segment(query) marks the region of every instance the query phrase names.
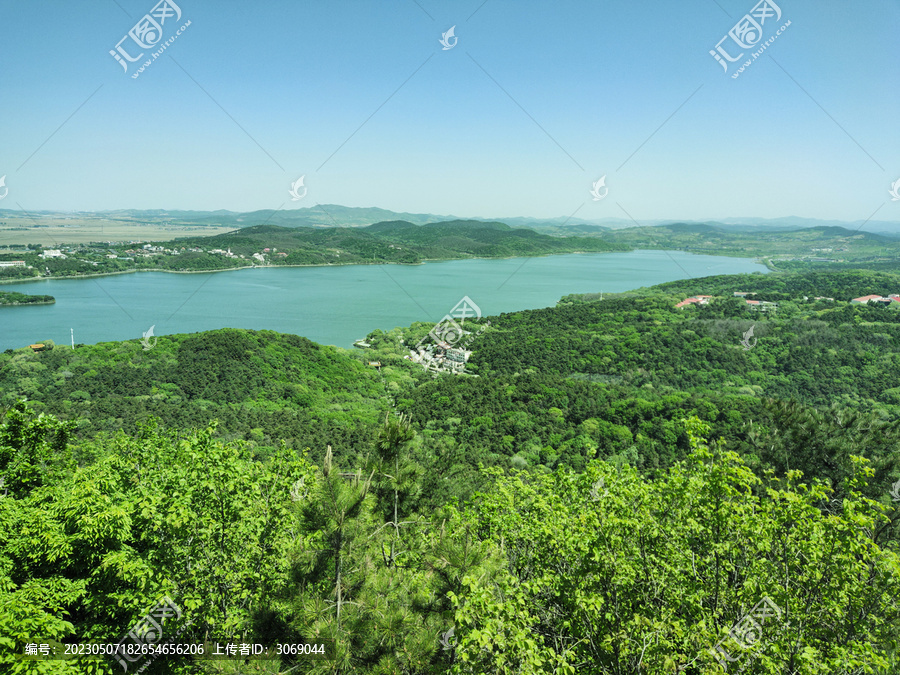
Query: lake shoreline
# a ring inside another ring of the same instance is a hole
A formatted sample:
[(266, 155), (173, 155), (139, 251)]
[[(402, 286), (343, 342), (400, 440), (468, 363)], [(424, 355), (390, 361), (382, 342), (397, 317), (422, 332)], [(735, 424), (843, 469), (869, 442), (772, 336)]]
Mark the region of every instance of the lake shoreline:
[[(563, 295), (604, 291), (613, 293), (674, 281), (726, 273), (771, 272), (751, 259), (651, 250), (590, 254), (542, 255), (538, 258), (445, 260), (385, 267), (368, 265), (294, 265), (294, 269), (274, 270), (288, 265), (252, 266), (258, 271), (241, 275), (207, 275), (203, 278), (172, 274), (129, 275), (106, 283), (55, 283), (53, 276), (40, 286), (0, 286), (0, 291), (56, 296), (54, 307), (6, 313), (8, 319), (0, 332), (0, 347), (19, 347), (36, 342), (37, 337), (68, 343), (73, 327), (76, 341), (84, 344), (137, 338), (153, 324), (158, 335), (201, 332), (225, 327), (275, 331), (300, 335), (320, 344), (350, 348), (353, 342), (376, 329), (387, 331), (421, 321), (436, 322), (466, 296), (485, 316), (555, 306)], [(691, 280), (691, 292), (700, 292), (704, 282)]]
[(578, 251), (576, 252), (553, 253), (529, 256), (481, 257), (424, 259), (414, 263), (394, 262), (390, 261), (372, 262), (330, 263), (289, 264), (265, 265), (246, 265), (237, 267), (203, 270), (174, 270), (159, 268), (145, 268), (102, 273), (44, 277), (31, 277), (0, 280), (0, 284), (11, 284), (46, 281), (54, 281), (72, 279), (87, 279), (145, 272), (159, 272), (175, 274), (198, 274), (237, 271), (247, 269), (266, 269), (289, 268), (324, 267), (369, 266), (376, 265), (420, 266), (430, 262), (453, 262), (465, 260), (506, 260), (518, 258), (536, 258), (589, 253), (620, 253), (624, 251), (606, 251), (590, 252)]
[[(271, 265), (247, 265), (229, 268), (202, 270), (173, 270), (158, 268), (148, 268), (89, 274), (46, 277), (34, 277), (11, 279), (0, 279), (0, 285), (73, 279), (87, 279), (145, 272), (159, 272), (175, 274), (198, 274), (235, 271), (251, 269), (364, 266), (379, 265), (420, 266), (430, 262), (456, 262), (466, 260), (508, 260), (522, 258), (544, 258), (563, 255), (578, 255), (634, 252), (644, 250), (674, 251), (696, 255), (719, 255), (725, 257), (745, 258), (741, 256), (731, 256), (721, 253), (700, 253), (678, 249), (633, 249), (629, 251), (576, 251), (560, 253), (548, 253), (531, 256), (521, 256), (447, 258), (425, 259), (414, 263), (394, 262), (389, 261), (379, 262), (322, 263)], [(778, 271), (763, 258), (753, 258), (754, 262), (767, 266), (772, 271)]]
[(0, 303), (0, 308), (4, 307), (21, 306), (26, 306), (49, 305), (56, 304), (55, 300), (51, 301), (27, 302)]

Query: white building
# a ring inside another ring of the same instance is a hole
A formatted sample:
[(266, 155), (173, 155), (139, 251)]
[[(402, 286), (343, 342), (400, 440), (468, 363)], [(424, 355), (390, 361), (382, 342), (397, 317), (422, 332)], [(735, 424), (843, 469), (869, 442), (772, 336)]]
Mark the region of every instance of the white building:
[(54, 250), (48, 249), (41, 252), (41, 257), (46, 259), (53, 258), (61, 258), (65, 259), (67, 257), (59, 250)]

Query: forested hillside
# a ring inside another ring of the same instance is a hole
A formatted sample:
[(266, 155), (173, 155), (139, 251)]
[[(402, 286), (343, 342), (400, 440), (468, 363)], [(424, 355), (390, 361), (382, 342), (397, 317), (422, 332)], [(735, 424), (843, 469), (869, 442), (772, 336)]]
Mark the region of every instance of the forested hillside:
[(256, 225), (218, 235), (185, 237), (144, 246), (132, 243), (92, 242), (88, 245), (64, 246), (66, 254), (46, 258), (38, 245), (23, 252), (0, 254), (0, 260), (21, 259), (25, 266), (0, 266), (0, 280), (12, 281), (39, 278), (86, 276), (152, 270), (179, 272), (215, 271), (262, 265), (314, 265), (390, 263), (397, 264), (419, 264), (426, 260), (441, 260), (545, 255), (562, 253), (628, 251), (627, 245), (587, 236), (552, 236), (524, 228), (512, 228), (502, 223), (474, 221), (452, 221), (418, 225), (405, 221), (390, 221), (362, 227), (284, 227), (268, 224)]
[(388, 220), (357, 227), (338, 226), (336, 221), (312, 226), (286, 227), (276, 224), (281, 219), (273, 219), (212, 236), (197, 235), (139, 245), (136, 241), (95, 241), (78, 245), (54, 244), (66, 253), (32, 244), (25, 250), (0, 254), (2, 261), (21, 260), (25, 265), (0, 267), (0, 280), (13, 281), (26, 279), (80, 276), (148, 270), (179, 272), (214, 271), (263, 265), (418, 264), (428, 260), (530, 256), (583, 252), (608, 252), (647, 249), (679, 250), (703, 254), (761, 258), (773, 270), (788, 272), (814, 270), (829, 272), (865, 269), (896, 271), (900, 244), (898, 237), (836, 227), (815, 227), (785, 231), (682, 223), (612, 230), (592, 225), (561, 225), (540, 231), (527, 227), (514, 227), (502, 222), (459, 220), (420, 223), (407, 220)]
[[(28, 348), (0, 353), (0, 389), (6, 406), (24, 396), (34, 408), (76, 422), (81, 437), (124, 429), (131, 433), (153, 416), (170, 428), (203, 428), (212, 419), (218, 420), (220, 437), (276, 447), (283, 442), (296, 450), (330, 443), (342, 452), (370, 438), (370, 428), (391, 404), (380, 375), (360, 361), (333, 347), (322, 346), (301, 337), (266, 331), (224, 329), (205, 333), (158, 337), (150, 350), (143, 347), (141, 341), (60, 347), (35, 354)], [(398, 381), (413, 378), (398, 375)]]
[[(182, 642), (327, 643), (326, 658), (291, 655), (244, 661), (162, 656), (132, 664), (151, 673), (676, 673), (695, 675), (728, 672), (811, 675), (900, 672), (900, 594), (900, 310), (848, 302), (859, 295), (900, 293), (900, 275), (859, 272), (722, 276), (674, 282), (619, 295), (566, 297), (554, 308), (485, 317), (470, 360), (474, 376), (432, 375), (404, 356), (431, 327), (424, 323), (367, 336), (368, 349), (351, 352), (268, 331), (225, 330), (162, 337), (149, 349), (138, 341), (0, 353), (0, 670), (21, 673), (114, 673), (122, 667), (112, 659), (28, 660), (20, 658), (29, 643), (118, 642), (165, 596), (177, 605), (185, 620)], [(735, 291), (778, 303), (775, 312), (754, 312)], [(701, 293), (711, 302), (675, 309), (675, 303)]]
[(824, 259), (857, 261), (874, 257), (888, 257), (896, 261), (900, 243), (896, 237), (834, 226), (820, 226), (781, 231), (743, 231), (739, 228), (698, 223), (674, 223), (650, 227), (636, 227), (602, 233), (602, 238), (636, 248), (657, 248), (687, 250), (698, 253), (722, 255), (755, 256), (802, 255)]
[(288, 254), (282, 258), (272, 257), (271, 264), (311, 264), (369, 262), (373, 260), (406, 263), (414, 263), (429, 259), (454, 259), (470, 257), (503, 257), (584, 251), (600, 252), (631, 250), (626, 245), (591, 237), (563, 237), (546, 235), (524, 228), (514, 228), (502, 223), (474, 221), (451, 221), (418, 225), (405, 221), (386, 221), (359, 228), (285, 228), (268, 225), (255, 226), (216, 236), (180, 240), (171, 244), (228, 247), (234, 252), (249, 255), (265, 248), (274, 248)]

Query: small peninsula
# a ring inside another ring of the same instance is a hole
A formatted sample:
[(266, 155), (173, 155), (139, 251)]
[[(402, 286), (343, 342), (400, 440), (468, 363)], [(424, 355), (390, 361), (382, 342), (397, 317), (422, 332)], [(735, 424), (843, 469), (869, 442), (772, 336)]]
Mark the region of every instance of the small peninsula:
[(14, 292), (0, 292), (0, 306), (38, 305), (54, 304), (56, 301), (54, 297), (49, 295), (30, 295)]

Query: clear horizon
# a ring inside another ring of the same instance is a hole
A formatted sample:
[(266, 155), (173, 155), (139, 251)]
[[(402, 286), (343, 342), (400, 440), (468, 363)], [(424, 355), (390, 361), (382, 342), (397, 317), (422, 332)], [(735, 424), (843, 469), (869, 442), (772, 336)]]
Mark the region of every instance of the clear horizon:
[[(753, 221), (777, 221), (795, 219), (854, 224), (860, 220), (865, 220), (865, 225), (891, 225), (900, 226), (900, 220), (860, 219), (853, 221), (834, 218), (809, 218), (802, 216), (790, 215), (767, 218), (756, 216), (722, 216), (705, 219), (675, 218), (662, 218), (646, 219), (646, 222), (657, 224), (661, 222), (719, 222), (725, 225), (733, 225), (738, 223), (723, 222), (740, 220)], [(395, 211), (376, 206), (349, 207), (345, 205), (323, 204), (323, 207), (341, 206), (345, 208), (378, 209), (392, 212), (398, 214), (423, 215), (452, 218), (463, 220), (484, 220), (494, 218), (501, 220), (519, 218), (549, 221), (567, 217), (562, 215), (542, 217), (523, 215), (490, 216), (450, 214), (439, 214), (427, 212)], [(94, 211), (74, 210), (70, 211), (54, 210), (37, 210), (29, 211), (32, 215), (44, 213), (76, 214), (87, 215), (110, 213), (125, 211), (156, 211), (165, 213), (186, 211), (201, 214), (208, 214), (224, 211), (237, 215), (245, 215), (255, 211), (231, 211), (223, 209), (204, 210), (200, 209), (154, 208), (139, 209), (123, 208), (121, 209), (105, 209)], [(612, 216), (601, 218), (581, 218), (577, 216), (569, 218), (570, 222), (576, 223), (582, 220), (601, 221), (630, 221), (624, 215), (620, 217)], [(292, 209), (281, 209), (278, 213), (290, 213), (294, 211), (305, 211), (307, 207)], [(0, 208), (0, 213), (16, 210)], [(310, 211), (315, 211), (317, 207), (309, 207)], [(23, 212), (20, 217), (28, 217)], [(275, 214), (276, 210), (268, 209)], [(638, 223), (640, 227), (646, 223)]]
[[(231, 1), (212, 6), (184, 0), (162, 6), (153, 1), (126, 0), (76, 8), (60, 2), (5, 5), (0, 54), (9, 65), (0, 88), (7, 103), (0, 111), (1, 210), (93, 212), (112, 210), (275, 211), (326, 204), (474, 218), (620, 219), (633, 221), (807, 218), (848, 222), (900, 220), (900, 203), (888, 193), (900, 176), (899, 92), (890, 79), (897, 57), (900, 2), (880, 0), (858, 7), (830, 1), (810, 7), (783, 0), (765, 5), (741, 0), (696, 0), (681, 7), (659, 2), (649, 6), (519, 3), (503, 0), (448, 3), (407, 0), (389, 8), (361, 2), (348, 11), (320, 1), (301, 8), (284, 0), (253, 8)], [(725, 71), (709, 51), (737, 55), (733, 37), (719, 44), (748, 12), (760, 18), (762, 37), (741, 33), (751, 48)], [(163, 37), (137, 31), (149, 46), (144, 57), (124, 66), (109, 53), (141, 54), (129, 32), (155, 7)], [(164, 43), (166, 49), (141, 73), (138, 66)], [(738, 67), (764, 44), (765, 48), (744, 72)], [(304, 180), (293, 201), (290, 189), (302, 175)], [(452, 25), (455, 34), (439, 42)]]

